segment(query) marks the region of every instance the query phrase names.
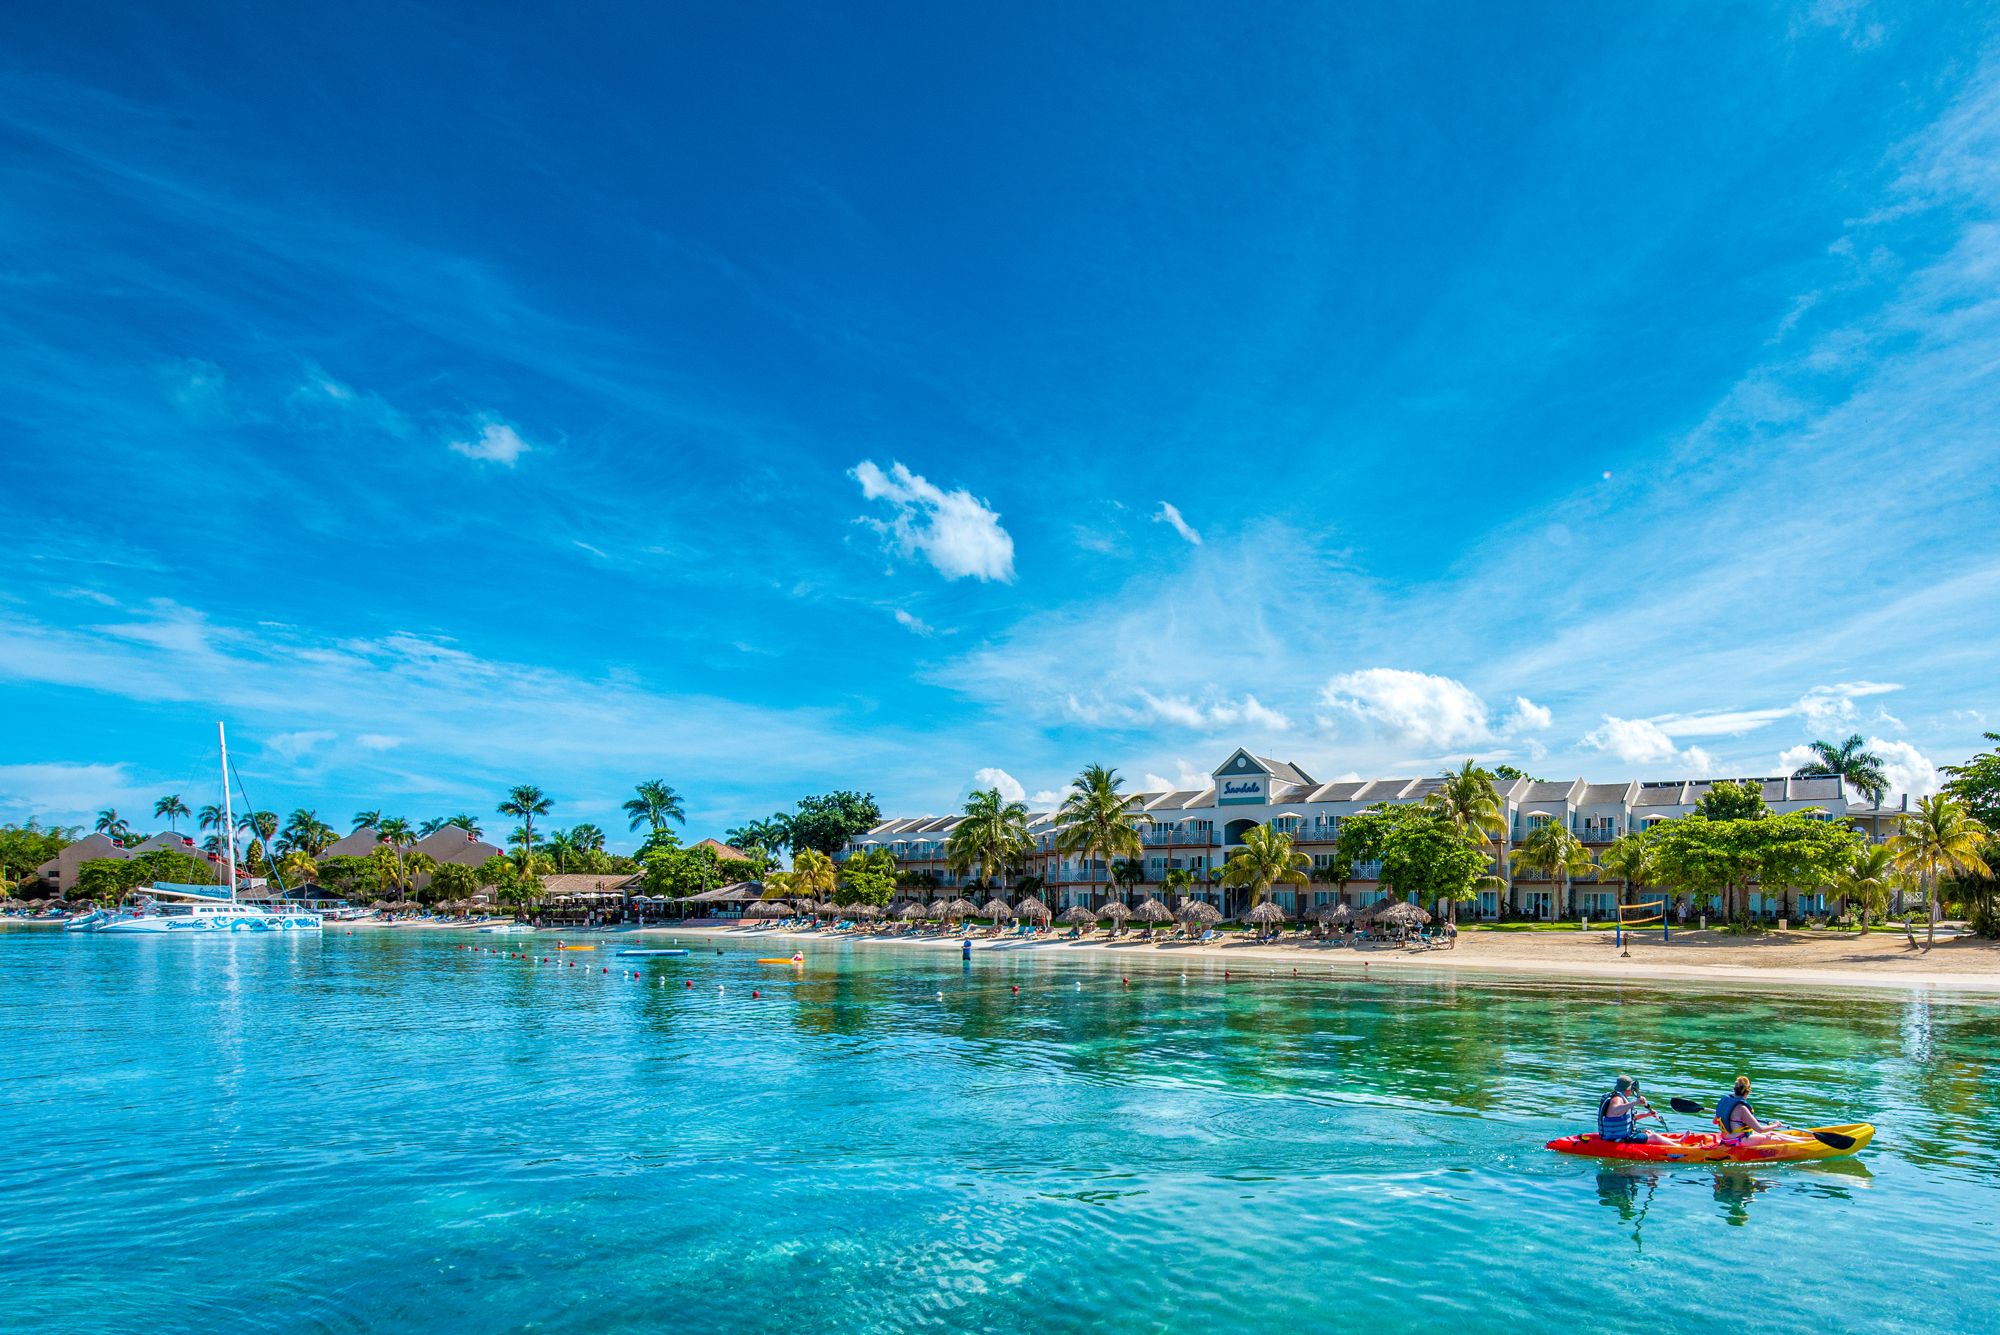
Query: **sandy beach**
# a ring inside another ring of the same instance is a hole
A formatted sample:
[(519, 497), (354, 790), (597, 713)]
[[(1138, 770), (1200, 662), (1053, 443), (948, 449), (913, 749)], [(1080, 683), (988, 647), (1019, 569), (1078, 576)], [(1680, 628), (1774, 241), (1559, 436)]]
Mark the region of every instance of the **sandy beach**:
[[(1193, 959), (1254, 962), (1266, 966), (1329, 968), (1381, 976), (1404, 973), (1414, 977), (1441, 972), (1612, 982), (1694, 980), (1770, 986), (1851, 987), (1943, 990), (2000, 994), (2000, 942), (1970, 937), (1943, 939), (1931, 951), (1911, 951), (1901, 933), (1769, 932), (1749, 939), (1713, 931), (1678, 932), (1665, 944), (1654, 934), (1631, 939), (1629, 959), (1621, 956), (1610, 931), (1508, 932), (1462, 930), (1455, 949), (1410, 950), (1388, 947), (1360, 948), (1304, 942), (1258, 944), (1242, 941), (1149, 944), (1130, 936), (1113, 939), (1099, 933), (1076, 940), (972, 937), (975, 951), (1079, 952), (1114, 957), (1144, 967)], [(959, 950), (962, 936), (875, 937), (735, 926), (667, 926), (636, 929), (634, 935), (712, 936), (727, 939), (799, 942), (853, 941), (867, 948)]]

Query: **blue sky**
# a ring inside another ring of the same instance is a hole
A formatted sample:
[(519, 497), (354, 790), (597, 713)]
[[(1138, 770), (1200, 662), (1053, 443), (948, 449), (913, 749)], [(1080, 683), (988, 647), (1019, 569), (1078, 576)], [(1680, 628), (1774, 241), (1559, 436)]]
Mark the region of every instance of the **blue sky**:
[(229, 719), (253, 799), (278, 810), (488, 811), (508, 783), (540, 783), (562, 820), (607, 824), (635, 779), (674, 782), (703, 833), (833, 785), (872, 789), (893, 811), (945, 810), (987, 770), (1033, 797), (1093, 760), (1178, 783), (1244, 743), (1331, 776), (1428, 772), (1467, 754), (1592, 779), (1774, 772), (1812, 735), (1878, 738), (1901, 786), (1921, 791), (1999, 722), (2000, 32), (1981, 7), (1818, 3), (1757, 8), (1566, 6), (1538, 18), (1473, 6), (571, 6), (534, 18), (468, 6), (55, 6), (18, 16), (0, 58), (0, 429), (12, 522), (0, 556), (0, 817), (72, 819), (179, 787), (200, 796), (214, 718)]

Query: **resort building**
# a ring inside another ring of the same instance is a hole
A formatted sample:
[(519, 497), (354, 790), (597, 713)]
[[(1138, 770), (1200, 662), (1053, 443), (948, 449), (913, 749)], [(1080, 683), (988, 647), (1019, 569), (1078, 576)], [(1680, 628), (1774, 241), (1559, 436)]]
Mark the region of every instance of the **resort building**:
[[(156, 834), (126, 847), (102, 833), (91, 833), (64, 847), (57, 856), (36, 869), (35, 877), (59, 895), (66, 895), (75, 889), (82, 863), (96, 859), (128, 860), (154, 851), (167, 850), (216, 863), (218, 859), (199, 850), (191, 837), (168, 833)], [(225, 880), (225, 873), (218, 864), (213, 879), (217, 884)]]
[[(1419, 803), (1442, 786), (1441, 777), (1411, 777), (1319, 782), (1297, 765), (1237, 750), (1212, 772), (1210, 784), (1195, 790), (1134, 793), (1126, 805), (1141, 821), (1142, 854), (1133, 866), (1060, 854), (1054, 811), (1034, 812), (1028, 823), (1033, 846), (1021, 874), (1040, 878), (1040, 895), (1052, 906), (1101, 907), (1107, 898), (1158, 893), (1169, 872), (1186, 869), (1196, 883), (1189, 897), (1205, 899), (1227, 915), (1247, 907), (1243, 893), (1214, 884), (1229, 854), (1249, 829), (1268, 823), (1289, 833), (1314, 866), (1314, 883), (1307, 888), (1279, 887), (1273, 898), (1294, 915), (1340, 901), (1361, 908), (1384, 897), (1379, 864), (1357, 864), (1344, 886), (1329, 880), (1341, 821), (1374, 806)], [(1510, 851), (1538, 825), (1559, 820), (1595, 855), (1624, 833), (1689, 814), (1717, 778), (1593, 783), (1582, 780), (1496, 780), (1507, 827), (1495, 846), (1494, 871), (1506, 884), (1461, 907), (1464, 917), (1613, 917), (1621, 889), (1616, 877), (1598, 873), (1556, 882), (1511, 867)], [(959, 816), (887, 819), (849, 843), (847, 851), (886, 847), (910, 877), (949, 888), (974, 881), (949, 867), (944, 846)], [(1817, 812), (1882, 838), (1902, 809), (1877, 809), (1849, 802), (1840, 780), (1831, 776), (1798, 777), (1752, 777), (1773, 813)], [(1809, 894), (1793, 897), (1793, 912), (1824, 912), (1820, 897)], [(1776, 899), (1752, 895), (1752, 913), (1776, 912)]]

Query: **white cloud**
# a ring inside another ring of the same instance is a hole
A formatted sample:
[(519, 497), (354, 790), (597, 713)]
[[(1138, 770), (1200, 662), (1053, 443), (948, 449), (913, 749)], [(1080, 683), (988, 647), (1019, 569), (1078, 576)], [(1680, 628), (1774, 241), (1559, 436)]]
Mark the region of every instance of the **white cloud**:
[[(1915, 798), (1937, 792), (1941, 785), (1941, 777), (1935, 764), (1910, 743), (1870, 736), (1865, 739), (1866, 748), (1882, 758), (1887, 787), (1886, 801), (1893, 801), (1898, 795), (1906, 793)], [(1788, 774), (1817, 762), (1817, 757), (1807, 745), (1802, 744), (1785, 749), (1779, 756), (1780, 773)]]
[(1436, 749), (1444, 749), (1487, 741), (1492, 736), (1487, 708), (1479, 696), (1458, 681), (1446, 677), (1398, 669), (1372, 668), (1333, 676), (1322, 691), (1322, 704), (1402, 741)]
[(946, 492), (898, 462), (886, 473), (870, 460), (863, 460), (850, 473), (861, 485), (865, 499), (888, 501), (895, 512), (891, 521), (863, 520), (882, 534), (891, 549), (905, 556), (920, 556), (949, 580), (970, 576), (983, 581), (1013, 581), (1013, 539), (999, 523), (999, 515), (965, 489)]
[(1031, 809), (1039, 811), (1050, 810), (1060, 806), (1063, 800), (1063, 794), (1056, 790), (1042, 790), (1035, 793), (1028, 799)]
[(1201, 546), (1202, 540), (1201, 534), (1187, 522), (1178, 508), (1170, 502), (1162, 500), (1159, 504), (1159, 509), (1153, 516), (1153, 522), (1163, 522), (1171, 525), (1180, 536), (1192, 545)]
[[(96, 764), (48, 762), (0, 765), (0, 810), (10, 819), (33, 817), (55, 824), (88, 823), (97, 811), (106, 807), (116, 808), (135, 825), (143, 830), (151, 819), (152, 799), (159, 794), (135, 784), (124, 763)], [(188, 794), (189, 805), (200, 805)]]
[(396, 748), (402, 744), (402, 738), (378, 733), (362, 733), (355, 738), (356, 744), (364, 750), (375, 751), (384, 751)]
[(1806, 693), (1793, 708), (1804, 717), (1809, 728), (1822, 733), (1853, 726), (1859, 719), (1858, 699), (1900, 691), (1901, 685), (1866, 681), (1858, 681), (1815, 687)]
[(934, 629), (926, 622), (905, 610), (899, 608), (894, 611), (894, 618), (898, 624), (920, 636), (929, 637), (935, 634)]
[(336, 734), (328, 730), (307, 730), (274, 734), (263, 739), (265, 747), (287, 762), (293, 762), (318, 747), (336, 739)]
[(1006, 801), (1022, 801), (1026, 795), (1023, 785), (1005, 770), (995, 767), (985, 767), (976, 771), (973, 777), (973, 788), (981, 790), (997, 789)]
[(1546, 730), (1552, 726), (1553, 718), (1552, 711), (1522, 696), (1516, 696), (1514, 711), (1503, 721), (1501, 730), (1504, 734), (1511, 735), (1525, 732)]
[(1584, 744), (1633, 765), (1673, 765), (1680, 776), (1703, 777), (1715, 772), (1715, 762), (1711, 754), (1699, 747), (1678, 748), (1670, 735), (1652, 720), (1622, 718), (1606, 715), (1602, 725), (1581, 738)]
[(475, 440), (454, 440), (448, 445), (451, 451), (475, 460), (497, 463), (510, 468), (516, 465), (521, 455), (532, 451), (533, 447), (511, 426), (502, 421), (482, 418), (479, 437)]
[(1142, 790), (1150, 792), (1166, 792), (1175, 790), (1175, 784), (1168, 778), (1148, 771), (1142, 778)]
[(1211, 731), (1242, 726), (1264, 732), (1284, 732), (1292, 726), (1289, 717), (1262, 704), (1252, 693), (1238, 699), (1224, 696), (1199, 700), (1183, 695), (1158, 695), (1143, 689), (1136, 692), (1137, 704), (1111, 703), (1095, 697), (1087, 701), (1071, 693), (1066, 699), (1067, 712), (1081, 721), (1093, 723), (1119, 723), (1136, 726), (1162, 724)]

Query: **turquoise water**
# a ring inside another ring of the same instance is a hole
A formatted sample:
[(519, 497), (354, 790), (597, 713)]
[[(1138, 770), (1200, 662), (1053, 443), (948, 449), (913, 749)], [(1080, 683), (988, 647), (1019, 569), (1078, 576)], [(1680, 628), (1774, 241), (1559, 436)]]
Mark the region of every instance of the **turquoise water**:
[[(106, 939), (17, 928), (0, 934), (0, 1102), (11, 1150), (0, 1169), (0, 1325), (11, 1331), (1254, 1330), (1285, 1323), (1342, 1329), (1496, 1331), (1988, 1331), (2000, 1168), (1991, 1130), (2000, 1089), (2000, 1007), (1910, 994), (1793, 995), (1454, 982), (1380, 984), (1191, 964), (1186, 976), (1060, 952), (984, 952), (973, 965), (893, 946), (811, 945), (803, 976), (753, 962), (770, 944), (642, 962), (631, 980), (607, 947), (562, 968), (457, 948), (521, 946), (520, 937), (374, 932), (316, 938)], [(1618, 1171), (1544, 1152), (1541, 1142), (1577, 1125), (1616, 1066), (1642, 1074), (1650, 1093), (1710, 1096), (1740, 1069), (1757, 1077), (1760, 1110), (1801, 1124), (1869, 1115), (1881, 1132), (1861, 1160), (1757, 1169)]]

